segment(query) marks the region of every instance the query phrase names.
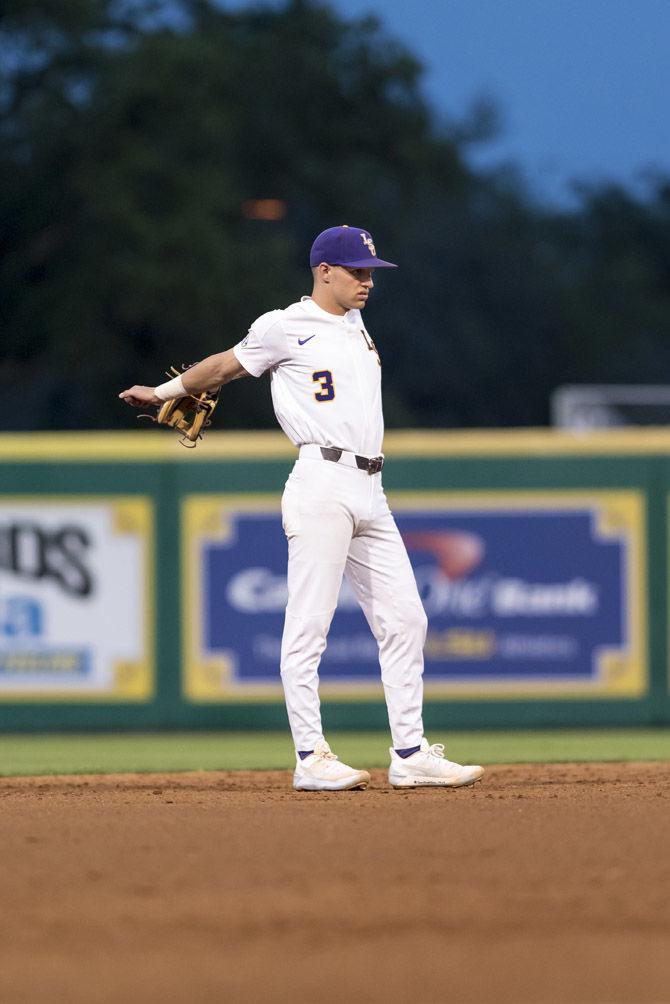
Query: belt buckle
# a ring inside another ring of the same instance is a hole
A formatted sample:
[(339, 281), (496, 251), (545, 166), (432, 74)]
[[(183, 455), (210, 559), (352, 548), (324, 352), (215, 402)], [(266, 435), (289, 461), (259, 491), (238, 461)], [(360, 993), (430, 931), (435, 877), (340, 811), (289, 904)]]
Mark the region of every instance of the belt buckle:
[(375, 457), (368, 460), (367, 474), (373, 475), (381, 472), (384, 462), (384, 458), (380, 457)]

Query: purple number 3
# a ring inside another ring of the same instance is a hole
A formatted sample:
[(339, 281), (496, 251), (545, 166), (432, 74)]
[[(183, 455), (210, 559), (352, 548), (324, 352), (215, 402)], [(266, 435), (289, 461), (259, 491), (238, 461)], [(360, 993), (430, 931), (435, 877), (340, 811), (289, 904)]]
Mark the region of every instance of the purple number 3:
[(312, 380), (319, 384), (319, 389), (314, 394), (315, 400), (319, 402), (334, 400), (335, 395), (335, 391), (331, 372), (327, 370), (319, 371), (313, 373)]

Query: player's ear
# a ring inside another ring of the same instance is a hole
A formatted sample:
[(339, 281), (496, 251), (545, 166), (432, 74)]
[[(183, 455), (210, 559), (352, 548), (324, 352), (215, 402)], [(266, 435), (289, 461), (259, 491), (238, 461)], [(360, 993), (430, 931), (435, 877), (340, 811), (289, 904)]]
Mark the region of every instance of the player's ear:
[(332, 269), (330, 265), (322, 261), (319, 265), (312, 269), (315, 281), (318, 280), (328, 283), (329, 282)]

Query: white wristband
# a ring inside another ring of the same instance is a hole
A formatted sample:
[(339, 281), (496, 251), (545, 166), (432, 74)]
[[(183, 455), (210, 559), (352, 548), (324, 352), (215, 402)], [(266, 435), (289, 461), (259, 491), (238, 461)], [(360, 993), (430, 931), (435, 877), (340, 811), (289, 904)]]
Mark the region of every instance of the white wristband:
[(154, 388), (154, 395), (163, 401), (185, 396), (189, 393), (185, 388), (182, 379), (182, 374)]

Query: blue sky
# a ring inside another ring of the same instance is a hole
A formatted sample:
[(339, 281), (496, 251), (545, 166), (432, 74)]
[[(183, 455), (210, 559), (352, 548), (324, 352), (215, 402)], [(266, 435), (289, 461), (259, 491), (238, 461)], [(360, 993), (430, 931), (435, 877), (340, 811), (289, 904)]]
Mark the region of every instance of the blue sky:
[[(425, 64), (424, 91), (440, 116), (461, 119), (473, 101), (482, 94), (493, 98), (501, 110), (504, 131), (499, 140), (473, 152), (473, 161), (484, 166), (512, 162), (521, 168), (540, 198), (557, 203), (570, 203), (571, 180), (592, 181), (615, 180), (632, 187), (643, 185), (648, 171), (670, 172), (670, 0), (364, 0), (330, 0), (331, 6), (348, 19), (374, 12), (390, 34), (403, 41)], [(247, 7), (245, 0), (224, 0), (224, 7)]]

